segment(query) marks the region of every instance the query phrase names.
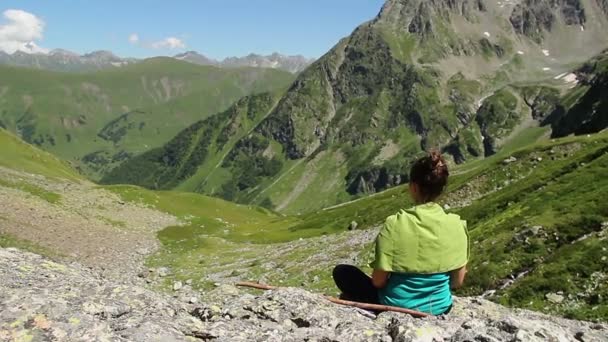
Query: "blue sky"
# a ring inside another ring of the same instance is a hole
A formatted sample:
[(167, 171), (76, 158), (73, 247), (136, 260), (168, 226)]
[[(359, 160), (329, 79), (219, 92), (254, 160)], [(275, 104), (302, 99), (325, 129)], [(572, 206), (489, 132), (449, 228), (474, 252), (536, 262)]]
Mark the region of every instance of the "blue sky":
[[(173, 1), (159, 0), (97, 0), (93, 1), (59, 0), (1, 0), (0, 5), (0, 49), (10, 49), (26, 40), (31, 40), (42, 49), (63, 48), (81, 53), (104, 49), (113, 51), (120, 56), (143, 57), (157, 55), (170, 55), (189, 50), (195, 50), (213, 58), (223, 58), (227, 56), (241, 56), (252, 52), (266, 54), (276, 51), (285, 54), (302, 54), (308, 57), (319, 57), (362, 22), (372, 19), (382, 7), (383, 0), (180, 0)], [(7, 15), (8, 9), (21, 10), (11, 12)]]

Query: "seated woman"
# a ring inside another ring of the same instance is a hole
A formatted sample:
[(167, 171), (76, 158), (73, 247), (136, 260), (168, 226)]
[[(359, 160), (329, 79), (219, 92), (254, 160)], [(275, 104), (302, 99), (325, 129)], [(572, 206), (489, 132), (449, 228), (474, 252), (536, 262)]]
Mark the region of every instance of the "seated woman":
[(362, 302), (402, 307), (435, 315), (448, 313), (452, 305), (451, 289), (461, 287), (464, 280), (469, 254), (466, 221), (461, 220), (459, 216), (445, 213), (441, 206), (434, 202), (444, 190), (449, 174), (446, 162), (439, 153), (433, 152), (414, 163), (410, 171), (409, 192), (417, 205), (387, 218), (375, 242), (375, 259), (370, 266), (374, 269), (371, 278), (354, 266), (346, 265), (337, 265), (333, 271), (333, 278), (344, 299)]

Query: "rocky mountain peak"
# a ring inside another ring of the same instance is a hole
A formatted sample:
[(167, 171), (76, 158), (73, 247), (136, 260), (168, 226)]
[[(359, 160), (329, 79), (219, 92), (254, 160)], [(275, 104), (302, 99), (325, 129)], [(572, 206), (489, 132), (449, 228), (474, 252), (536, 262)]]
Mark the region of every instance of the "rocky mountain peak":
[(57, 56), (74, 57), (78, 57), (80, 56), (76, 53), (68, 50), (62, 49), (54, 49), (49, 52), (50, 57), (51, 56)]
[(188, 52), (181, 53), (174, 56), (174, 58), (187, 61), (193, 63), (203, 65), (214, 65), (218, 64), (218, 62), (214, 60), (209, 58), (206, 56), (195, 51), (186, 51)]
[(242, 57), (227, 57), (220, 61), (209, 58), (195, 51), (190, 51), (173, 56), (174, 58), (187, 61), (193, 63), (203, 65), (215, 65), (221, 67), (259, 67), (280, 69), (294, 73), (300, 72), (312, 63), (313, 59), (308, 59), (300, 55), (292, 56), (286, 56), (276, 52), (266, 56), (254, 53), (250, 53)]
[(121, 59), (115, 55), (110, 51), (104, 50), (97, 50), (99, 51), (94, 51), (90, 53), (86, 54), (81, 57), (85, 58), (94, 59), (101, 61), (120, 61)]
[[(510, 21), (515, 31), (520, 34), (527, 36), (540, 43), (544, 36), (545, 32), (551, 32), (560, 19), (566, 26), (580, 26), (583, 31), (587, 20), (586, 11), (582, 0), (525, 0), (515, 6), (510, 16)], [(598, 0), (598, 4), (602, 2)]]
[(428, 34), (432, 27), (431, 20), (436, 15), (438, 19), (449, 20), (452, 15), (464, 16), (468, 20), (474, 20), (475, 13), (486, 11), (486, 6), (484, 0), (432, 0), (428, 1), (420, 0), (388, 0), (382, 8), (375, 22), (387, 23), (407, 31), (411, 33)]

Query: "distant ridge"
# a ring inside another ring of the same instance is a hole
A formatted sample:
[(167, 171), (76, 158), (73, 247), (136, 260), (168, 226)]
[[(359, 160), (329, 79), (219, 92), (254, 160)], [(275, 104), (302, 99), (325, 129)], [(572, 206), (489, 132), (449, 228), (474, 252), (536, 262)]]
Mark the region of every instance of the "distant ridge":
[[(146, 59), (128, 58), (122, 58), (107, 50), (99, 50), (80, 55), (74, 52), (63, 49), (54, 49), (47, 53), (35, 53), (20, 51), (10, 54), (0, 51), (0, 65), (6, 65), (65, 72), (87, 72), (119, 68), (124, 66), (141, 62)], [(300, 55), (288, 56), (276, 53), (267, 56), (252, 54), (242, 57), (229, 57), (221, 61), (209, 58), (195, 51), (188, 51), (174, 56), (172, 58), (200, 65), (211, 65), (219, 67), (254, 67), (278, 69), (294, 73), (300, 72), (315, 60)]]
[(195, 51), (187, 51), (187, 52), (175, 55), (174, 58), (197, 64), (206, 65), (213, 65), (221, 67), (240, 67), (247, 66), (279, 69), (293, 73), (297, 73), (303, 70), (311, 64), (315, 60), (301, 55), (289, 56), (283, 55), (276, 52), (270, 55), (264, 55), (252, 54), (242, 57), (229, 57), (220, 61), (212, 59)]

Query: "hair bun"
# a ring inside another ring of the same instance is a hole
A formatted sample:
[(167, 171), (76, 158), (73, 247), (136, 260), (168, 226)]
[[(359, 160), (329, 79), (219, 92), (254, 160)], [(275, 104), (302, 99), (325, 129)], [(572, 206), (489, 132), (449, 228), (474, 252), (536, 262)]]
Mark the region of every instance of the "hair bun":
[(434, 150), (429, 152), (426, 156), (419, 159), (415, 162), (410, 171), (410, 182), (413, 182), (419, 185), (426, 198), (431, 200), (439, 196), (445, 187), (446, 186), (449, 173), (447, 163), (439, 151)]
[(431, 151), (429, 155), (430, 157), (432, 168), (434, 170), (441, 168), (445, 166), (445, 161), (440, 152), (436, 151)]

